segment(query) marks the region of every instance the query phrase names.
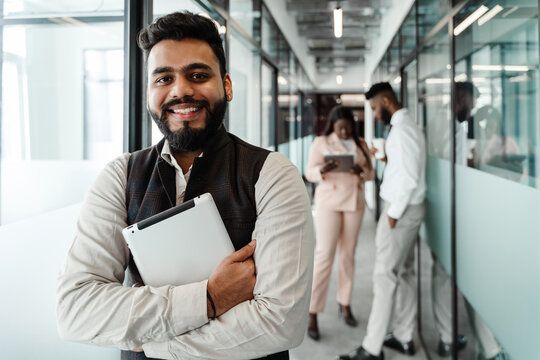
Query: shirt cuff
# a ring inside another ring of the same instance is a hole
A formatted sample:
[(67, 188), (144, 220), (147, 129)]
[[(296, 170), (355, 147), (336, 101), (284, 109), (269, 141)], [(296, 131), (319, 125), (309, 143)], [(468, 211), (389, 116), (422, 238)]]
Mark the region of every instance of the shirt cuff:
[(144, 344), (143, 347), (144, 353), (146, 357), (150, 358), (163, 359), (167, 359), (171, 358), (171, 355), (168, 349), (168, 341), (164, 342), (152, 342)]
[(407, 206), (407, 204), (403, 205), (401, 204), (391, 203), (387, 211), (387, 216), (397, 220), (398, 219), (402, 216)]
[(207, 298), (206, 294), (207, 288), (207, 280), (199, 282), (175, 287), (172, 291), (171, 299), (173, 311), (172, 316), (172, 325), (176, 335), (180, 335), (184, 333), (200, 327), (208, 322), (207, 305)]

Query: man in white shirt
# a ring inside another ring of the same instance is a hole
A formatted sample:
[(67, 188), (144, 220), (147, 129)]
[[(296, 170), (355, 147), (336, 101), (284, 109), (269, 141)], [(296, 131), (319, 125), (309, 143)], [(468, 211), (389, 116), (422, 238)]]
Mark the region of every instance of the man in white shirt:
[[(147, 108), (165, 136), (161, 142), (149, 148), (122, 155), (107, 165), (92, 187), (82, 207), (75, 238), (60, 276), (57, 297), (57, 317), (59, 332), (63, 339), (123, 349), (122, 359), (160, 358), (165, 359), (289, 359), (287, 350), (301, 343), (307, 324), (312, 277), (314, 238), (310, 204), (304, 184), (295, 166), (285, 157), (248, 144), (226, 131), (222, 124), (227, 104), (232, 98), (232, 82), (225, 68), (225, 56), (220, 36), (213, 22), (201, 16), (186, 12), (169, 14), (157, 20), (139, 34), (139, 45), (145, 53), (148, 77)], [(121, 233), (122, 228), (205, 193), (212, 193), (236, 251), (221, 262), (207, 280), (184, 285), (156, 287), (142, 284), (138, 271)]]
[[(385, 147), (387, 165), (384, 171), (380, 194), (385, 203), (378, 223), (376, 237), (376, 253), (374, 273), (374, 297), (366, 334), (361, 346), (350, 354), (338, 356), (342, 360), (372, 360), (384, 359), (383, 345), (394, 349), (406, 355), (414, 355), (415, 349), (412, 339), (416, 321), (416, 298), (414, 264), (414, 247), (420, 226), (424, 218), (425, 168), (426, 157), (424, 135), (409, 115), (408, 111), (399, 104), (392, 88), (389, 83), (378, 83), (371, 87), (366, 96), (377, 120), (391, 126)], [(393, 331), (387, 334), (392, 314), (394, 319)]]

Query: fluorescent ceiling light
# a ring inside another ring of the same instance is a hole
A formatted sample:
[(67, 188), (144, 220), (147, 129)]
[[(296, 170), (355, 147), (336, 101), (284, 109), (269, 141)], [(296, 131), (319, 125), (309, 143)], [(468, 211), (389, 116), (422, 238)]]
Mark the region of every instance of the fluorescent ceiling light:
[(478, 25), (481, 26), (483, 25), (490, 20), (499, 13), (503, 10), (503, 7), (499, 5), (497, 5), (494, 7), (484, 15), (478, 20)]
[(344, 104), (345, 103), (352, 104), (350, 103), (359, 104), (364, 103), (366, 99), (364, 94), (343, 94), (339, 96)]
[(400, 84), (402, 80), (401, 76), (398, 76), (393, 80), (394, 84)]
[(529, 66), (523, 65), (472, 65), (472, 69), (476, 71), (503, 71), (526, 72), (532, 69)]
[(450, 79), (448, 78), (429, 78), (425, 80), (426, 84), (448, 84), (450, 83)]
[(339, 86), (340, 85), (343, 83), (343, 76), (339, 74), (337, 75), (336, 76), (336, 82)]
[(508, 16), (517, 10), (518, 10), (519, 7), (517, 6), (515, 6), (512, 8), (504, 14), (501, 16), (504, 18)]
[(472, 65), (472, 70), (479, 71), (501, 71), (503, 70), (503, 66), (501, 65)]
[(466, 73), (462, 73), (460, 74), (455, 76), (454, 80), (456, 81), (454, 82), (462, 82), (467, 81), (468, 78)]
[(470, 15), (466, 18), (458, 25), (455, 27), (454, 31), (454, 35), (456, 36), (460, 34), (477, 20), (488, 11), (488, 7), (484, 5), (482, 5)]
[(334, 26), (334, 34), (336, 38), (341, 38), (343, 34), (343, 9), (338, 7), (333, 10)]
[(529, 71), (530, 69), (530, 67), (529, 66), (515, 65), (505, 65), (504, 68), (505, 71), (525, 72)]
[(484, 83), (488, 80), (484, 77), (474, 77), (472, 78), (473, 82), (474, 83)]
[(286, 79), (282, 76), (278, 76), (278, 80), (277, 78), (279, 84), (282, 85), (287, 85), (288, 83)]

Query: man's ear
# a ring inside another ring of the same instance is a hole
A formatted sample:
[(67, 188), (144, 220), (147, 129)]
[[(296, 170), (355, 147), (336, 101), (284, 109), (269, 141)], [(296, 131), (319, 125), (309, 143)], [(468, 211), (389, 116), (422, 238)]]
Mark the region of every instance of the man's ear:
[(385, 109), (389, 109), (391, 102), (388, 96), (381, 94), (381, 96), (380, 100), (381, 104)]
[(223, 84), (226, 97), (227, 101), (231, 102), (230, 101), (234, 98), (233, 97), (232, 80), (231, 79), (229, 75), (230, 74), (226, 74), (223, 80)]

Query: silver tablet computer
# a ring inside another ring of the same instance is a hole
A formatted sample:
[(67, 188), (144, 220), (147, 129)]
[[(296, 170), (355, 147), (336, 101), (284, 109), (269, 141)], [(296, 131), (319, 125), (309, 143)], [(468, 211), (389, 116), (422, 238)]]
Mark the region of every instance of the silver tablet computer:
[(332, 160), (338, 162), (338, 166), (330, 171), (331, 172), (349, 172), (352, 168), (354, 164), (354, 158), (353, 154), (348, 153), (350, 154), (328, 154), (324, 155), (324, 161), (326, 162)]
[(211, 194), (206, 193), (193, 199), (123, 229), (122, 233), (129, 247), (140, 274), (145, 285), (159, 286), (168, 285), (181, 285), (201, 281), (208, 278), (211, 273), (223, 258), (235, 251)]

